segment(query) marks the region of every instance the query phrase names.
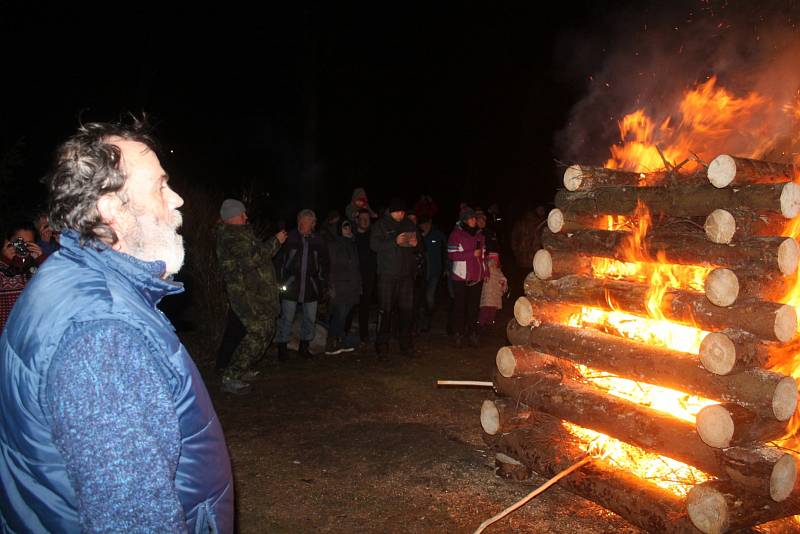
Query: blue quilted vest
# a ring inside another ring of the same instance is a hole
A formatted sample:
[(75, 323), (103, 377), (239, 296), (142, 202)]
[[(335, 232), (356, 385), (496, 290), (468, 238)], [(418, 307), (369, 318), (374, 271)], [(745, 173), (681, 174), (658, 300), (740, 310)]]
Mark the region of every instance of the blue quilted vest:
[(230, 463), (222, 430), (201, 377), (191, 358), (177, 337), (171, 324), (156, 306), (162, 297), (183, 291), (183, 287), (152, 275), (154, 267), (163, 268), (163, 262), (145, 263), (105, 247), (79, 246), (76, 233), (69, 231), (62, 234), (60, 251), (51, 256), (29, 283), (13, 310), (0, 341), (0, 525), (3, 532), (80, 532), (80, 527), (74, 491), (68, 479), (63, 459), (52, 442), (48, 409), (44, 400), (45, 380), (52, 357), (64, 333), (74, 322), (98, 319), (121, 320), (133, 326), (158, 350), (154, 363), (169, 385), (178, 418), (181, 441), (175, 484), (190, 533), (233, 532), (233, 487)]

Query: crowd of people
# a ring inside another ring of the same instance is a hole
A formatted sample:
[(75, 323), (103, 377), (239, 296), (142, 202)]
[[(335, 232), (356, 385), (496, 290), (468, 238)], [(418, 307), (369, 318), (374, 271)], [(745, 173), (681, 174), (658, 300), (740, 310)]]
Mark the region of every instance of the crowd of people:
[[(158, 308), (159, 301), (184, 290), (174, 278), (184, 263), (181, 198), (170, 186), (145, 123), (128, 124), (87, 123), (59, 147), (47, 180), (50, 210), (7, 226), (0, 259), (0, 390), (14, 395), (0, 395), (0, 485), (0, 516), (4, 528), (17, 532), (96, 531), (232, 532), (233, 526), (233, 482), (225, 439), (201, 375), (167, 317)], [(410, 209), (397, 197), (380, 210), (372, 210), (364, 188), (358, 188), (343, 213), (331, 212), (318, 230), (315, 211), (302, 209), (295, 228), (261, 239), (248, 222), (247, 207), (236, 198), (223, 201), (216, 231), (216, 256), (230, 306), (217, 359), (225, 392), (245, 393), (261, 359), (272, 344), (278, 359), (285, 361), (295, 337), (300, 356), (312, 357), (311, 344), (318, 332), (318, 318), (327, 325), (326, 355), (365, 349), (385, 358), (394, 338), (401, 354), (414, 356), (414, 337), (429, 331), (441, 282), (446, 281), (450, 302), (447, 324), (455, 345), (478, 344), (480, 325), (490, 325), (508, 287), (499, 262), (497, 240), (486, 212), (464, 205), (448, 237), (432, 223), (438, 206), (425, 195)], [(294, 325), (298, 310), (302, 316), (297, 334)]]
[[(297, 215), (297, 227), (287, 232), (282, 230), (265, 240), (259, 239), (248, 221), (247, 208), (240, 200), (228, 198), (222, 203), (216, 237), (216, 253), (230, 304), (225, 330), (217, 358), (217, 367), (223, 374), (223, 391), (245, 394), (259, 371), (255, 368), (273, 341), (278, 361), (287, 361), (296, 315), (301, 312), (297, 351), (301, 357), (312, 358), (311, 343), (316, 335), (318, 318), (328, 324), (324, 353), (330, 355), (356, 351), (373, 351), (379, 358), (388, 355), (393, 336), (402, 355), (415, 356), (414, 337), (429, 332), (441, 281), (446, 281), (449, 299), (447, 328), (455, 346), (478, 345), (480, 327), (491, 325), (507, 291), (507, 282), (500, 265), (498, 240), (487, 212), (461, 204), (459, 217), (448, 237), (432, 222), (439, 209), (431, 197), (423, 195), (410, 210), (399, 197), (390, 200), (380, 215), (372, 209), (364, 188), (356, 188), (343, 214), (332, 210), (318, 229), (315, 211), (303, 208)], [(323, 317), (318, 317), (322, 303), (327, 310)], [(374, 321), (370, 310), (377, 308)]]

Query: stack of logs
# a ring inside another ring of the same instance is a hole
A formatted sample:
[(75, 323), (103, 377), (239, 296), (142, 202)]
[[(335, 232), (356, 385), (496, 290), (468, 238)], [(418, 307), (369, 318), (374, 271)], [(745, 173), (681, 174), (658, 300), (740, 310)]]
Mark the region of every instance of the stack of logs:
[[(561, 425), (561, 420), (585, 427), (698, 468), (712, 477), (681, 497), (600, 458), (562, 481), (562, 485), (651, 532), (725, 532), (800, 513), (800, 479), (796, 455), (769, 442), (786, 435), (797, 405), (797, 385), (793, 377), (767, 370), (777, 357), (800, 352), (800, 342), (794, 341), (798, 326), (795, 308), (776, 302), (795, 282), (800, 254), (794, 238), (779, 237), (800, 213), (800, 188), (793, 181), (793, 166), (721, 155), (697, 173), (681, 175), (673, 171), (639, 173), (572, 165), (566, 172), (542, 240), (545, 247), (535, 255), (532, 273), (525, 279), (525, 295), (517, 300), (507, 332), (511, 345), (498, 350), (494, 387), (500, 399), (484, 402), (481, 411), (482, 428), (501, 453), (544, 476), (551, 476), (585, 455), (577, 439)], [(659, 306), (665, 319), (709, 331), (696, 355), (641, 343), (599, 330), (567, 326), (567, 320), (586, 306), (618, 310), (648, 318), (646, 281), (592, 277), (591, 257), (628, 260), (620, 245), (630, 238), (628, 230), (606, 230), (607, 215), (633, 216), (640, 204), (648, 206), (653, 226), (641, 242), (642, 253), (667, 263), (710, 267), (704, 290), (668, 289)], [(695, 424), (611, 395), (587, 382), (578, 371), (576, 365), (718, 401), (698, 412)]]

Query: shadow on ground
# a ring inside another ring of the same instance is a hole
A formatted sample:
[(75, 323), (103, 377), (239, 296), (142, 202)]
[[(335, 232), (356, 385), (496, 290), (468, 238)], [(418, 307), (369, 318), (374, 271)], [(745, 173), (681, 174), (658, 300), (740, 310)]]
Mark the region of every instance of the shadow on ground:
[[(237, 396), (220, 393), (218, 377), (211, 367), (202, 369), (225, 430), (236, 479), (238, 526), (241, 533), (355, 532), (364, 533), (409, 532), (471, 532), (486, 519), (527, 494), (542, 478), (518, 483), (494, 476), (494, 454), (483, 442), (478, 413), (482, 400), (495, 397), (490, 389), (436, 388), (436, 379), (489, 379), (497, 350), (504, 342), (504, 324), (511, 315), (507, 309), (492, 329), (484, 334), (479, 348), (454, 349), (441, 327), (417, 339), (418, 354), (413, 360), (396, 353), (378, 360), (371, 350), (304, 360), (294, 359), (278, 367), (271, 353), (260, 365), (261, 374), (249, 396)], [(604, 509), (555, 487), (492, 528), (490, 532), (581, 533), (634, 533), (640, 531)], [(186, 343), (200, 361), (211, 361), (210, 350), (187, 336)]]

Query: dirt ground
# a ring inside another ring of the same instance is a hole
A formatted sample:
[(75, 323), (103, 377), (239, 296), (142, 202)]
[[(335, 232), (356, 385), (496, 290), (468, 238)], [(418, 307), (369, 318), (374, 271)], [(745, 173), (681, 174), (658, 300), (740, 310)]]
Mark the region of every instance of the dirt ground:
[[(272, 354), (259, 366), (261, 373), (249, 395), (237, 396), (219, 392), (219, 378), (210, 365), (201, 366), (224, 428), (231, 454), (236, 483), (238, 527), (241, 533), (355, 532), (364, 533), (412, 532), (471, 532), (483, 521), (521, 498), (544, 480), (537, 478), (522, 482), (504, 480), (494, 475), (494, 456), (484, 444), (479, 419), (480, 402), (495, 395), (489, 389), (446, 389), (435, 386), (436, 379), (489, 379), (497, 349), (504, 343), (504, 326), (511, 312), (506, 309), (493, 329), (485, 335), (479, 348), (453, 349), (440, 319), (432, 332), (417, 339), (418, 354), (413, 360), (396, 353), (379, 360), (370, 349), (360, 352), (303, 360), (296, 358), (278, 367)], [(555, 487), (491, 528), (488, 532), (576, 533), (635, 533), (641, 530), (594, 504)], [(211, 362), (209, 350), (187, 336), (185, 342), (199, 361)]]

